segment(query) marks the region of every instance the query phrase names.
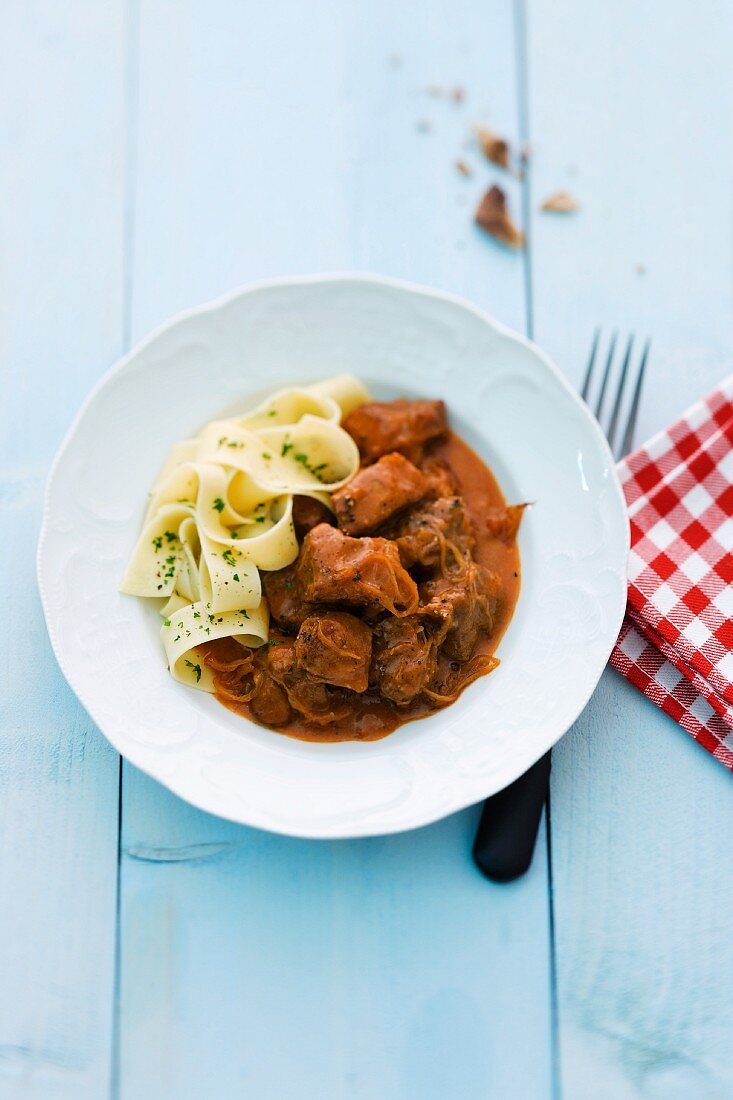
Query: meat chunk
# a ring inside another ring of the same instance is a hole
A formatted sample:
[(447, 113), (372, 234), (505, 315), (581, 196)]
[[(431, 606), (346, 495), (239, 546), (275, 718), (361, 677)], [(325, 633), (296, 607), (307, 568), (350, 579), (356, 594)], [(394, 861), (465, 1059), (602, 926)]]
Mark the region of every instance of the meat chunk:
[(419, 695), (436, 673), (436, 647), (428, 635), (423, 622), (417, 616), (409, 616), (402, 619), (388, 618), (377, 624), (374, 631), (374, 654), (372, 664), (371, 679), (384, 697), (399, 705), (406, 705)]
[(312, 609), (303, 599), (298, 586), (296, 565), (294, 564), (277, 571), (261, 573), (264, 592), (268, 602), (271, 617), (279, 628), (287, 633), (296, 633), (304, 619), (309, 615)]
[(348, 705), (337, 691), (333, 691), (324, 683), (314, 678), (305, 670), (299, 667), (295, 651), (296, 643), (289, 639), (282, 639), (269, 649), (267, 663), (267, 673), (284, 691), (290, 706), (301, 714), (306, 721), (318, 726), (327, 726), (345, 718), (348, 713)]
[(339, 528), (350, 535), (361, 535), (375, 530), (402, 509), (421, 500), (427, 487), (425, 478), (418, 468), (400, 453), (392, 453), (382, 457), (373, 465), (363, 468), (342, 488), (333, 493), (332, 500)]
[(253, 694), (249, 702), (249, 706), (253, 715), (259, 722), (272, 728), (280, 728), (285, 726), (292, 720), (292, 711), (285, 690), (269, 676), (268, 672), (263, 672), (259, 677)]
[(366, 624), (351, 614), (337, 611), (319, 611), (305, 619), (300, 628), (295, 645), (295, 657), (300, 668), (306, 670), (315, 680), (361, 693), (368, 689), (372, 644), (372, 632)]
[(510, 505), (490, 509), (486, 516), (486, 524), (489, 535), (503, 542), (510, 542), (516, 539), (526, 504), (519, 505)]
[(303, 539), (306, 533), (320, 523), (333, 523), (333, 514), (322, 502), (314, 498), (300, 495), (294, 495), (293, 501), (292, 517), (296, 535), (299, 542)]
[(495, 656), (483, 653), (479, 653), (465, 662), (458, 662), (439, 651), (436, 672), (424, 689), (425, 694), (434, 706), (442, 707), (453, 703), (467, 686), (478, 678), (493, 671), (501, 663)]
[(298, 585), (303, 598), (311, 604), (320, 603), (339, 606), (358, 607), (374, 612), (383, 609), (398, 616), (415, 612), (419, 599), (415, 583), (400, 563), (399, 554), (395, 544), (385, 539), (372, 537), (352, 538), (333, 528), (323, 524), (311, 530), (304, 540), (297, 568)]
[(460, 495), (460, 488), (458, 482), (448, 464), (439, 457), (432, 455), (427, 455), (420, 464), (420, 468), (426, 480), (427, 485), (426, 498), (435, 499)]
[(446, 656), (457, 661), (466, 661), (471, 655), (482, 632), (491, 633), (497, 613), (500, 588), (500, 580), (487, 569), (470, 560), (465, 562), (461, 570), (453, 570), (436, 579), (426, 581), (421, 587), (423, 602), (420, 613)]
[(370, 403), (357, 407), (343, 420), (343, 426), (356, 442), (364, 463), (372, 462), (381, 456), (393, 451), (398, 451), (412, 458), (419, 456), (423, 444), (444, 434), (447, 429), (446, 407), (443, 401), (414, 401), (398, 400), (392, 402)]
[(424, 568), (434, 568), (454, 563), (457, 549), (461, 555), (472, 553), (475, 546), (475, 537), (473, 525), (462, 498), (455, 496), (440, 498), (420, 505), (398, 520), (389, 530), (388, 534), (396, 543), (402, 564), (407, 569), (417, 566)]

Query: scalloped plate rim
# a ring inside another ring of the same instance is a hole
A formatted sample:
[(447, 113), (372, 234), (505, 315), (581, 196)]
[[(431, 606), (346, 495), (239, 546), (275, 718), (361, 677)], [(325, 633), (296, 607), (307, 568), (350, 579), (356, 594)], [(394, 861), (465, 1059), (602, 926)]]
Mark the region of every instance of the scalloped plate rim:
[(181, 311), (154, 328), (108, 369), (91, 388), (64, 436), (49, 469), (43, 500), (43, 510), (36, 557), (37, 581), (50, 642), (58, 664), (70, 687), (107, 740), (122, 757), (190, 804), (203, 811), (230, 821), (285, 836), (313, 839), (338, 839), (390, 835), (430, 825), (487, 797), (506, 786), (557, 743), (584, 708), (594, 691), (613, 648), (625, 612), (625, 578), (630, 539), (626, 521), (623, 560), (610, 570), (623, 580), (624, 598), (620, 598), (608, 634), (607, 654), (604, 661), (588, 675), (587, 687), (575, 707), (575, 718), (523, 762), (520, 771), (503, 777), (484, 792), (451, 799), (450, 803), (418, 814), (407, 823), (400, 821), (375, 827), (368, 822), (351, 819), (342, 826), (321, 824), (311, 827), (305, 822), (297, 827), (272, 820), (253, 808), (244, 813), (227, 812), (212, 805), (211, 800), (201, 796), (177, 775), (161, 776), (141, 760), (135, 741), (120, 747), (119, 739), (107, 732), (94, 716), (94, 705), (69, 671), (52, 623), (52, 613), (44, 580), (44, 553), (48, 537), (49, 510), (56, 477), (77, 430), (102, 390), (149, 346), (166, 333), (186, 321), (209, 313), (214, 314), (239, 298), (270, 289), (348, 283), (381, 286), (448, 303), (468, 312), (506, 339), (522, 346), (538, 359), (593, 428), (596, 442), (605, 456), (610, 474), (609, 484), (624, 518), (626, 514), (625, 498), (608, 444), (597, 421), (550, 357), (535, 343), (494, 318), (491, 314), (459, 295), (393, 277), (358, 271), (338, 271), (330, 273), (275, 277), (249, 282), (213, 299)]

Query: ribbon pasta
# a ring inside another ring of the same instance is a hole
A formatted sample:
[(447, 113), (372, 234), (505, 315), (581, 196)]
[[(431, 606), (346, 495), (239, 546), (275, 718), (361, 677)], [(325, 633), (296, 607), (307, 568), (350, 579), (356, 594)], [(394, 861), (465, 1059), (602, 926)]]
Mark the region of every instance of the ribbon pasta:
[(151, 492), (144, 523), (120, 587), (121, 593), (161, 600), (161, 637), (172, 676), (184, 684), (213, 692), (212, 676), (196, 648), (208, 641), (231, 636), (245, 646), (258, 647), (268, 640), (269, 612), (262, 590), (260, 571), (281, 569), (293, 562), (299, 553), (292, 517), (294, 494), (311, 496), (330, 508), (330, 494), (351, 479), (360, 467), (357, 445), (340, 425), (343, 417), (370, 397), (363, 385), (352, 375), (342, 375), (307, 387), (282, 389), (244, 415), (209, 422), (196, 437), (174, 445)]

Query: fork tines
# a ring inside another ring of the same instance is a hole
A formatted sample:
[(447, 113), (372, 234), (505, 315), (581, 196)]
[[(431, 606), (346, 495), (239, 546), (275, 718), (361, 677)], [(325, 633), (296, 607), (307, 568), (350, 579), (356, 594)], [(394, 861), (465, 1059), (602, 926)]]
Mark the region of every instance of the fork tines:
[[(618, 341), (618, 334), (615, 330), (609, 338), (605, 353), (601, 349), (602, 335), (600, 327), (595, 330), (586, 372), (580, 396), (594, 411), (605, 432), (612, 451), (619, 459), (631, 450), (650, 344), (650, 339), (645, 340), (637, 366), (633, 367), (634, 333), (630, 334), (618, 366), (616, 352)], [(612, 377), (616, 380), (610, 415), (604, 427), (602, 419), (606, 396)], [(627, 405), (625, 423), (620, 444), (616, 449), (614, 444), (624, 404)], [(599, 386), (595, 379), (596, 361), (605, 359)], [(635, 377), (630, 399), (624, 401), (627, 379)], [(591, 391), (597, 388), (596, 402), (591, 401)]]

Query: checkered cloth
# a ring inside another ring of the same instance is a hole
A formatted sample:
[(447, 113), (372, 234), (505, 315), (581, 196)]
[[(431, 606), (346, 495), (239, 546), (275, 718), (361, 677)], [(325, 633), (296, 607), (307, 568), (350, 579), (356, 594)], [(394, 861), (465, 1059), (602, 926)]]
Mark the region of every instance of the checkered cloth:
[(680, 724), (697, 741), (733, 772), (733, 375), (705, 399), (690, 408), (679, 421), (620, 463), (618, 468), (629, 509), (631, 537), (627, 615), (610, 661), (626, 678)]

